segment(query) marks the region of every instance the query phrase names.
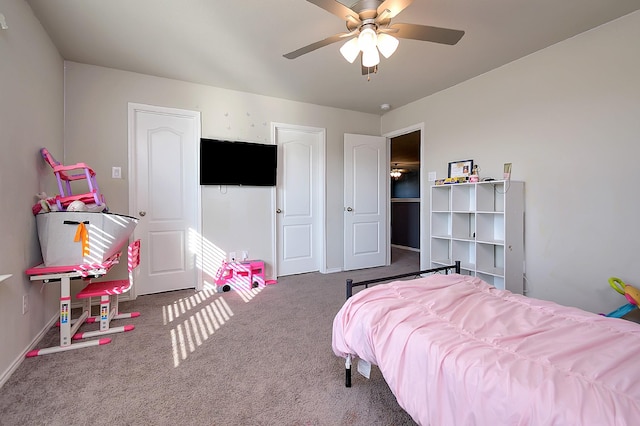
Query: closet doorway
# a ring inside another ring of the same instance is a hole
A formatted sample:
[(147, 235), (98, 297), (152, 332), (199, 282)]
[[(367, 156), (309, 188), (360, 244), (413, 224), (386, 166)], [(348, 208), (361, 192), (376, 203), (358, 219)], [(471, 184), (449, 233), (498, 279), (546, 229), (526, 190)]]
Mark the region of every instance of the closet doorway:
[(401, 262), (415, 263), (416, 268), (420, 268), (420, 252), (421, 232), (420, 228), (421, 208), (421, 172), (420, 168), (421, 138), (421, 129), (415, 129), (389, 138), (390, 142), (390, 205), (391, 263)]

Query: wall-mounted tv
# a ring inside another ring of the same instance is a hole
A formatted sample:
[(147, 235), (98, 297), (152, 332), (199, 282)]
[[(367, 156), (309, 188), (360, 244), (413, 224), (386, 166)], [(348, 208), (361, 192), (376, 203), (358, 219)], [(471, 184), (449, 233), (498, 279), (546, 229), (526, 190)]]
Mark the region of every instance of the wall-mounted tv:
[(277, 149), (276, 145), (202, 138), (200, 142), (200, 185), (234, 185), (257, 186), (275, 186), (277, 175)]

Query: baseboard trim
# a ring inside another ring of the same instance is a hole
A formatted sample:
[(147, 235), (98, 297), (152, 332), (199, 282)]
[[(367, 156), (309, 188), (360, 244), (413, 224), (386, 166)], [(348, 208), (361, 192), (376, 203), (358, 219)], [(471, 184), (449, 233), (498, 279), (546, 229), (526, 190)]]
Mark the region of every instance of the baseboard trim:
[(59, 318), (59, 314), (57, 311), (54, 316), (32, 340), (28, 346), (23, 351), (11, 364), (8, 369), (4, 371), (0, 378), (0, 390), (11, 376), (17, 369), (22, 363), (25, 359), (27, 353), (34, 348), (38, 343), (50, 329), (54, 326), (56, 322)]
[[(33, 349), (44, 336), (55, 324), (59, 319), (59, 314), (56, 310), (56, 313), (53, 317), (44, 327), (32, 340), (26, 349), (24, 349), (21, 355), (13, 361), (9, 367), (3, 373), (0, 377), (0, 388), (1, 388), (25, 359), (26, 353)], [(71, 305), (72, 309), (83, 307), (83, 301), (74, 301)], [(120, 302), (125, 302), (134, 299), (126, 295), (121, 295), (119, 299)], [(100, 298), (96, 297), (91, 306), (99, 305)]]
[(416, 248), (405, 246), (396, 245), (392, 244), (391, 247), (394, 248), (411, 251), (420, 253), (420, 248)]

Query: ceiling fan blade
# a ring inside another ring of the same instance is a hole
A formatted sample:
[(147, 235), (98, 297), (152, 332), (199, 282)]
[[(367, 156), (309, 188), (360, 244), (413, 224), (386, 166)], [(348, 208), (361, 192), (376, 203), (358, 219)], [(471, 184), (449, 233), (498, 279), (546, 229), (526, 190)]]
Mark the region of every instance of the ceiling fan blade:
[(329, 37), (319, 41), (298, 49), (289, 53), (282, 55), (288, 59), (294, 59), (300, 56), (330, 44), (340, 41), (344, 39), (345, 34), (341, 33)]
[(346, 20), (351, 20), (351, 17), (358, 22), (360, 22), (359, 16), (356, 12), (339, 2), (335, 0), (306, 0), (309, 2), (335, 15), (341, 19)]
[(411, 4), (414, 0), (386, 0), (378, 6), (377, 11), (378, 16), (382, 14), (385, 10), (389, 10), (389, 14), (386, 18), (390, 19), (394, 17)]
[(403, 23), (392, 24), (390, 28), (399, 30), (394, 35), (399, 38), (411, 39), (438, 43), (450, 45), (455, 45), (462, 37), (465, 33), (464, 31), (437, 27)]

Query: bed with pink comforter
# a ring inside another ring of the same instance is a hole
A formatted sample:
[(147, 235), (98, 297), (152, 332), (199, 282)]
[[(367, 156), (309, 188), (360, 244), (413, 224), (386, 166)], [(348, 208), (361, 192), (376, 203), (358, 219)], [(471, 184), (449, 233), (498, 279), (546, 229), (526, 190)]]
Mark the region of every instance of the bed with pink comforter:
[(334, 353), (341, 358), (351, 355), (377, 365), (400, 405), (421, 425), (623, 425), (640, 424), (640, 325), (622, 319), (610, 318), (576, 309), (499, 290), (477, 278), (454, 274), (381, 284), (361, 291), (349, 298), (334, 319), (332, 345)]

